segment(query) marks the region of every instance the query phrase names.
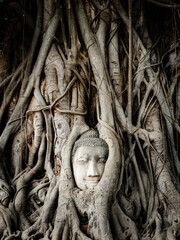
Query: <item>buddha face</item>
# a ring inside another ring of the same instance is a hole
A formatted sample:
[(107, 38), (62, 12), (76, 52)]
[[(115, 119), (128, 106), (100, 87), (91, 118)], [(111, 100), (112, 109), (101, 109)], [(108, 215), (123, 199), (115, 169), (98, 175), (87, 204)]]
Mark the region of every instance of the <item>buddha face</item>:
[(94, 188), (97, 185), (101, 178), (103, 174), (105, 165), (108, 155), (108, 149), (104, 146), (80, 146), (76, 151), (72, 161), (73, 169), (74, 176), (77, 187), (81, 189), (81, 190), (90, 189)]

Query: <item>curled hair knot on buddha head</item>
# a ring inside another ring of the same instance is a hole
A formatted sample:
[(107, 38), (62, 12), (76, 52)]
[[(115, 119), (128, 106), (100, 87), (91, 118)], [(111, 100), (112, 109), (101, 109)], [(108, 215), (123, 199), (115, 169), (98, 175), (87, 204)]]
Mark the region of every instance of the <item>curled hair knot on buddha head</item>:
[(108, 146), (106, 142), (101, 138), (100, 139), (98, 131), (91, 129), (93, 130), (89, 130), (81, 135), (79, 139), (75, 142), (74, 147), (73, 145), (72, 156), (76, 155), (75, 154), (77, 149), (82, 146), (92, 146), (90, 147), (98, 146), (102, 146), (106, 148), (108, 153)]

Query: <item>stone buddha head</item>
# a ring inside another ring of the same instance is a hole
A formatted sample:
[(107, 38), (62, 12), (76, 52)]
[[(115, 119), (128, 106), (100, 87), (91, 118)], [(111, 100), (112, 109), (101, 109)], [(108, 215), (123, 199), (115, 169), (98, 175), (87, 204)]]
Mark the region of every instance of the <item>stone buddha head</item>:
[(108, 151), (108, 146), (104, 140), (100, 138), (98, 132), (94, 130), (89, 130), (81, 135), (79, 139), (75, 142), (72, 153), (72, 165), (75, 182), (78, 188), (82, 190), (95, 188), (94, 187), (97, 185), (101, 178), (103, 174), (106, 161), (107, 161), (108, 155), (109, 149)]

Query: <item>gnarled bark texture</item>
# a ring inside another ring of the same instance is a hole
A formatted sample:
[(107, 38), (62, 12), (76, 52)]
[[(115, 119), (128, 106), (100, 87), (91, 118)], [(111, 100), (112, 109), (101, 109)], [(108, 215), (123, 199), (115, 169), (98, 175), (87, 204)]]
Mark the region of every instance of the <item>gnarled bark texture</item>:
[[(179, 181), (180, 171), (179, 148), (180, 124), (180, 37), (179, 33), (180, 23), (180, 6), (178, 1), (162, 0), (129, 0), (99, 0), (67, 0), (63, 1), (43, 0), (22, 1), (16, 0), (1, 0), (0, 5), (0, 175), (0, 239), (16, 239), (89, 240), (129, 240), (167, 240), (180, 239), (180, 188)], [(76, 186), (72, 169), (72, 150), (77, 138), (90, 129), (96, 129), (107, 144), (109, 152), (103, 175), (97, 186), (90, 190), (81, 190)]]

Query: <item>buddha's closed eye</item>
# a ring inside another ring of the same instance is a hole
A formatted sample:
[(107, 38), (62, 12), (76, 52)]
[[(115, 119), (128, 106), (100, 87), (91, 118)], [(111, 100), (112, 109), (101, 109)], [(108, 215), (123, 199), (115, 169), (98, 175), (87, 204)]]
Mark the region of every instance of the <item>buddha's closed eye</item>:
[(100, 163), (106, 163), (106, 157), (100, 157), (97, 162)]
[(83, 163), (89, 162), (88, 161), (88, 159), (86, 158), (80, 158), (79, 157), (78, 162)]

